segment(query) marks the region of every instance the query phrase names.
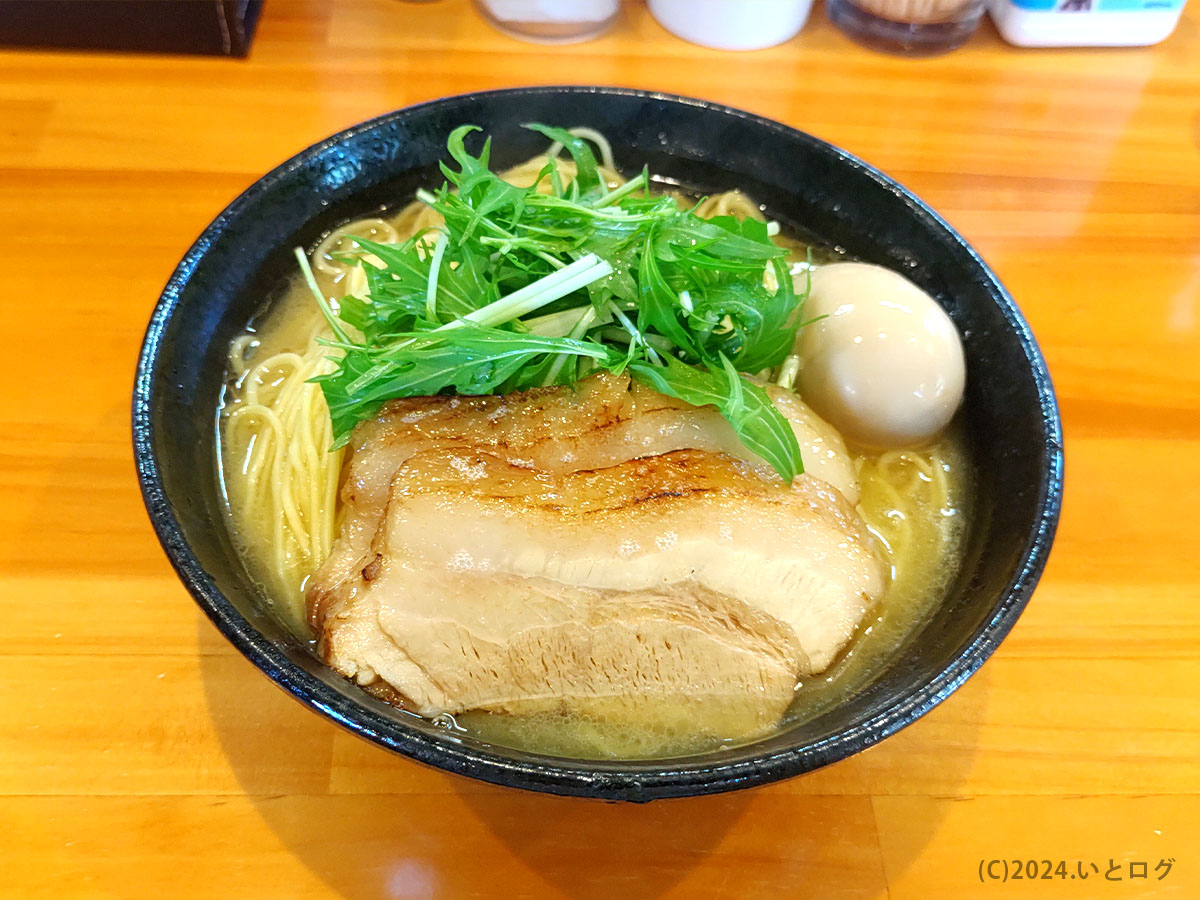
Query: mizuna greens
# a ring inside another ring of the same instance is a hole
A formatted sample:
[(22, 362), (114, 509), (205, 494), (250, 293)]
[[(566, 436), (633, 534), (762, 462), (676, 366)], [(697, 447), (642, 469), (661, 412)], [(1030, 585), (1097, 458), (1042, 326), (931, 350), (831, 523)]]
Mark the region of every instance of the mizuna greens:
[[(549, 163), (531, 189), (509, 184), (489, 168), (490, 138), (475, 157), (463, 143), (476, 126), (457, 127), (446, 143), (455, 166), (441, 165), (447, 182), (437, 192), (418, 191), (418, 198), (444, 217), (444, 229), (429, 229), (398, 245), (355, 239), (364, 262), (366, 297), (345, 296), (335, 311), (319, 292), (302, 251), (296, 253), (334, 335), (326, 344), (338, 352), (335, 372), (317, 377), (329, 408), (336, 447), (346, 444), (354, 427), (391, 399), (451, 392), (466, 394), (505, 393), (537, 386), (572, 384), (593, 370), (627, 371), (639, 382), (691, 404), (716, 406), (745, 444), (788, 481), (804, 470), (794, 432), (759, 384), (741, 376), (776, 366), (791, 352), (804, 298), (795, 293), (783, 250), (772, 243), (765, 223), (728, 216), (703, 219), (668, 196), (651, 194), (647, 171), (610, 191), (587, 143), (564, 130), (535, 124), (525, 126), (563, 145), (575, 162), (578, 175), (567, 183)], [(774, 271), (773, 287), (763, 284), (766, 270)]]

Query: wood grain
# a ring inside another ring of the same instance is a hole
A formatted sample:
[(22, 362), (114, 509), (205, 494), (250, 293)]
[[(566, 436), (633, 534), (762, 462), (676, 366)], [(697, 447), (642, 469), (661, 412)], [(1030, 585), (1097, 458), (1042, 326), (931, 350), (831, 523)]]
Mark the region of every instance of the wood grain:
[[(1200, 547), (1190, 521), (1200, 503), (1200, 56), (1200, 4), (1192, 3), (1173, 38), (1144, 50), (1014, 51), (986, 27), (963, 51), (938, 59), (910, 62), (854, 47), (817, 15), (794, 42), (758, 53), (726, 55), (671, 38), (635, 3), (608, 37), (575, 47), (535, 48), (493, 33), (462, 0), (417, 5), (388, 0), (269, 0), (250, 60), (0, 51), (0, 280), (8, 335), (0, 397), (0, 575), (0, 897), (9, 898), (259, 897), (452, 898), (751, 898), (1200, 897)], [(310, 143), (364, 118), (407, 104), (461, 91), (537, 83), (612, 83), (696, 95), (766, 114), (835, 142), (902, 180), (958, 226), (1000, 273), (1025, 311), (1048, 357), (1062, 403), (1067, 441), (1067, 495), (1056, 551), (1031, 606), (993, 660), (942, 707), (883, 745), (805, 778), (725, 797), (627, 807), (518, 794), (427, 770), (351, 738), (290, 701), (230, 648), (197, 612), (165, 561), (140, 506), (129, 447), (128, 408), (135, 354), (158, 290), (200, 228), (259, 174)], [(979, 883), (979, 860), (1017, 857), (1100, 863), (1175, 858), (1164, 879)]]

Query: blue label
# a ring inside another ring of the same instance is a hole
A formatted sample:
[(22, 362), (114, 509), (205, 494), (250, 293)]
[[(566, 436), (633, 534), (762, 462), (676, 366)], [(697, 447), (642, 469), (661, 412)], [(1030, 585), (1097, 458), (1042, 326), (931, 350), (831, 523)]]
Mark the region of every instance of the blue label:
[(1184, 4), (1184, 0), (1100, 0), (1099, 5), (1100, 11), (1166, 11), (1181, 9)]
[(1186, 0), (1006, 0), (1015, 6), (1025, 10), (1044, 12), (1057, 12), (1066, 14), (1077, 13), (1110, 12), (1148, 12), (1180, 10), (1183, 6)]

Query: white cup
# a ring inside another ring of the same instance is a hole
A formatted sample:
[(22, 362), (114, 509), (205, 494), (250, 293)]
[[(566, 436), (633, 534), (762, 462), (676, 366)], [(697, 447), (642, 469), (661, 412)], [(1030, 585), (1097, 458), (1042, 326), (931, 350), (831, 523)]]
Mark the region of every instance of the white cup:
[(804, 26), (810, 12), (812, 0), (649, 0), (649, 8), (655, 17), (667, 30), (692, 43), (724, 50), (755, 50), (777, 45), (790, 39)]

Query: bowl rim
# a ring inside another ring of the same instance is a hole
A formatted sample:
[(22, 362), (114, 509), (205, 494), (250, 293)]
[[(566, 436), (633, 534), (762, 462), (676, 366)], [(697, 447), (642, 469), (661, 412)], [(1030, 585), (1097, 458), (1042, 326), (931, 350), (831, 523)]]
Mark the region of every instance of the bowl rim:
[[(730, 106), (676, 94), (619, 87), (556, 85), (500, 89), (454, 95), (404, 107), (358, 123), (307, 147), (253, 182), (206, 227), (174, 270), (155, 305), (139, 352), (132, 403), (132, 436), (137, 475), (145, 506), (166, 556), (195, 601), (228, 640), (263, 673), (299, 701), (362, 738), (420, 762), (496, 784), (555, 794), (637, 801), (723, 792), (773, 781), (817, 769), (880, 742), (930, 711), (973, 675), (1008, 634), (1027, 603), (1047, 561), (1061, 509), (1063, 482), (1063, 444), (1059, 411), (1048, 368), (1028, 324), (996, 275), (957, 231), (912, 192), (861, 159), (817, 137), (774, 120)], [(1033, 377), (1047, 439), (1041, 453), (1036, 523), (1021, 552), (1017, 571), (987, 617), (967, 642), (934, 676), (912, 692), (897, 698), (870, 717), (826, 739), (751, 758), (682, 765), (675, 760), (627, 761), (575, 760), (520, 751), (523, 760), (508, 758), (485, 748), (446, 740), (409, 728), (344, 695), (289, 659), (283, 649), (262, 634), (219, 590), (188, 545), (165, 490), (154, 439), (154, 385), (163, 335), (199, 262), (230, 221), (254, 199), (316, 155), (379, 126), (427, 108), (506, 97), (563, 93), (601, 95), (701, 108), (757, 126), (830, 155), (903, 200), (917, 214), (954, 241), (988, 279), (990, 290), (1017, 337)]]

